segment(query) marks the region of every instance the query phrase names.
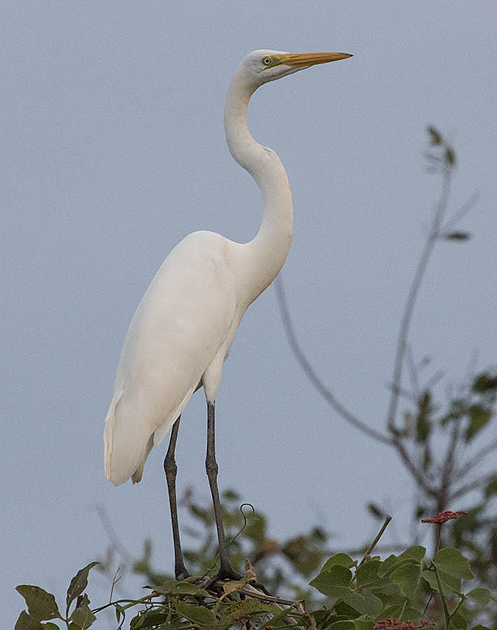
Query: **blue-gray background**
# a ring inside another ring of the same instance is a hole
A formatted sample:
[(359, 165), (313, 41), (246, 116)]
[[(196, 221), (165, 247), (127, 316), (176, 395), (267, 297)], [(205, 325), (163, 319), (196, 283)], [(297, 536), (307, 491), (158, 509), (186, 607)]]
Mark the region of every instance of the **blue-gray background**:
[[(295, 236), (284, 274), (297, 332), (313, 363), (341, 399), (374, 428), (383, 428), (398, 321), (439, 189), (439, 178), (427, 174), (423, 157), (427, 123), (434, 123), (452, 138), (459, 155), (453, 211), (476, 189), (482, 191), (479, 205), (460, 227), (471, 231), (474, 239), (464, 244), (441, 243), (434, 257), (417, 308), (411, 339), (418, 360), (428, 352), (453, 385), (460, 381), (473, 350), (479, 348), (479, 366), (495, 363), (497, 357), (495, 236), (497, 232), (496, 127), (497, 6), (493, 0), (341, 1), (305, 3), (285, 0), (238, 2), (62, 2), (3, 2), (0, 11), (2, 122), (0, 149), (2, 313), (1, 317), (2, 427), (0, 466), (2, 486), (0, 582), (3, 624), (12, 625), (23, 601), (12, 589), (18, 583), (37, 583), (61, 596), (75, 570), (103, 553), (108, 541), (94, 507), (102, 502), (126, 547), (137, 552), (144, 537), (153, 537), (163, 568), (172, 568), (168, 505), (161, 467), (165, 444), (150, 456), (141, 485), (114, 488), (103, 476), (101, 434), (123, 337), (137, 303), (162, 260), (179, 239), (195, 229), (212, 229), (241, 242), (254, 237), (260, 218), (260, 196), (249, 176), (231, 160), (224, 143), (222, 114), (227, 83), (239, 60), (252, 49), (263, 47), (295, 51), (335, 50), (354, 53), (354, 59), (312, 69), (262, 88), (253, 99), (248, 118), (255, 138), (278, 151), (287, 169), (295, 198)], [(236, 487), (246, 499), (270, 516), (273, 535), (284, 538), (319, 521), (334, 533), (336, 546), (361, 543), (375, 528), (363, 506), (369, 498), (387, 506), (396, 519), (389, 538), (404, 540), (412, 487), (395, 456), (345, 424), (313, 391), (292, 357), (283, 334), (273, 287), (246, 314), (225, 369), (218, 400), (218, 453), (221, 487)], [(209, 494), (204, 472), (205, 413), (202, 393), (192, 398), (184, 417), (178, 452), (180, 490), (193, 483), (202, 497)]]

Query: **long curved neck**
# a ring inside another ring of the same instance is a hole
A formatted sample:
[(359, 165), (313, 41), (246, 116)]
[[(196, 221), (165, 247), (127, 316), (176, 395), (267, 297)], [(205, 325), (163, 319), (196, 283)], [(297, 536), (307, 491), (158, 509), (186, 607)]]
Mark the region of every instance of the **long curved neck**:
[(231, 154), (238, 163), (249, 172), (259, 187), (263, 201), (263, 219), (259, 230), (255, 238), (244, 246), (246, 276), (244, 285), (248, 288), (247, 302), (252, 302), (274, 279), (286, 260), (293, 234), (293, 207), (291, 193), (286, 172), (277, 154), (272, 150), (257, 143), (250, 134), (247, 123), (247, 109), (250, 98), (257, 87), (249, 85), (237, 71), (232, 80), (228, 91), (225, 112), (225, 128), (227, 144)]

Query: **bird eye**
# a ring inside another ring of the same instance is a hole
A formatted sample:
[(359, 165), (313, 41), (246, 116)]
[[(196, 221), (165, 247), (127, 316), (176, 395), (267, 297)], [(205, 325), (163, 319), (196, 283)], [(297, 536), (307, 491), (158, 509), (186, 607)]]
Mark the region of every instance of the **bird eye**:
[(271, 58), (269, 57), (265, 57), (262, 61), (262, 62), (265, 66), (269, 66), (271, 63)]

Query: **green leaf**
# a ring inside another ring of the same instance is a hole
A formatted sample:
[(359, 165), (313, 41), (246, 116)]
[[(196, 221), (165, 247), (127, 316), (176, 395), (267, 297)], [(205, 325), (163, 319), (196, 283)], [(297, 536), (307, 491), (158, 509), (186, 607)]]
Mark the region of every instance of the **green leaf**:
[(223, 613), (217, 628), (220, 630), (226, 630), (240, 617), (246, 615), (251, 615), (259, 613), (265, 613), (278, 614), (281, 610), (273, 606), (269, 605), (255, 600), (256, 599), (247, 599), (230, 605)]
[(374, 621), (367, 621), (359, 619), (355, 619), (354, 622), (355, 630), (373, 630), (374, 626)]
[(431, 415), (433, 410), (431, 400), (431, 395), (429, 391), (425, 391), (420, 397), (418, 401), (418, 413), (416, 419), (416, 441), (419, 443), (425, 443), (431, 431)]
[(20, 585), (16, 587), (17, 592), (25, 599), (28, 608), (29, 614), (37, 620), (42, 621), (60, 617), (60, 615), (54, 596), (43, 589), (39, 587), (30, 585)]
[(362, 615), (367, 614), (375, 618), (383, 608), (383, 604), (381, 600), (373, 595), (363, 595), (356, 592), (349, 592), (342, 597), (343, 601)]
[(367, 586), (370, 586), (380, 581), (378, 577), (378, 571), (382, 563), (378, 560), (366, 562), (357, 569), (356, 574), (356, 579), (358, 588), (363, 588)]
[(146, 629), (158, 626), (162, 623), (166, 622), (169, 610), (167, 614), (164, 609), (158, 609), (153, 608), (139, 612), (130, 622), (130, 630)]
[(361, 615), (367, 613), (367, 607), (365, 599), (362, 595), (356, 592), (350, 591), (343, 596), (342, 599), (345, 603), (356, 610)]
[(77, 572), (77, 573), (72, 579), (68, 588), (66, 598), (66, 603), (67, 611), (73, 601), (83, 593), (87, 586), (88, 580), (88, 576), (89, 572), (92, 568), (101, 563), (97, 562), (92, 562)]
[(408, 600), (405, 600), (403, 603), (395, 604), (388, 607), (382, 611), (382, 618), (396, 618), (400, 621), (406, 621), (406, 620), (419, 618), (423, 615), (422, 611), (408, 605)]
[(203, 597), (211, 597), (207, 591), (198, 587), (194, 584), (185, 580), (181, 581), (177, 581), (173, 579), (168, 579), (158, 586), (148, 587), (160, 594), (173, 596), (186, 595), (191, 595)]
[(346, 620), (359, 618), (361, 615), (353, 608), (347, 604), (341, 599), (338, 599), (335, 604), (334, 609), (336, 616), (329, 622), (333, 621)]
[(482, 373), (476, 377), (472, 385), (472, 390), (478, 393), (485, 394), (490, 392), (493, 393), (497, 388), (497, 376), (487, 373)]
[(485, 498), (488, 498), (492, 496), (497, 494), (497, 477), (496, 477), (490, 481), (487, 485), (485, 489)]
[(370, 594), (365, 594), (364, 597), (366, 600), (367, 607), (369, 612), (367, 613), (375, 617), (378, 616), (383, 608), (383, 604), (382, 600), (378, 597), (374, 595)]
[(372, 514), (373, 517), (383, 520), (385, 517), (385, 512), (376, 504), (372, 503), (368, 503), (367, 507), (368, 511)]
[(451, 626), (457, 630), (466, 630), (468, 625), (468, 621), (459, 611), (455, 611), (450, 617), (451, 622)]
[(399, 555), (400, 556), (391, 555), (383, 562), (381, 567), (378, 570), (378, 577), (383, 577), (402, 565), (408, 563), (419, 563), (424, 557), (426, 553), (426, 549), (421, 546), (412, 546)]
[(421, 574), (420, 565), (410, 563), (408, 564), (404, 564), (393, 571), (390, 575), (392, 581), (400, 586), (409, 599), (414, 599), (420, 582)]
[(470, 405), (469, 414), (470, 421), (467, 427), (464, 438), (467, 443), (471, 441), (489, 422), (492, 416), (491, 410), (478, 404)]
[(335, 622), (328, 626), (327, 626), (326, 630), (355, 630), (356, 627), (354, 621), (344, 620), (343, 621), (339, 621)]
[(427, 127), (427, 130), (430, 136), (430, 143), (433, 145), (438, 145), (442, 144), (443, 140), (441, 133), (433, 126), (431, 125)]
[(476, 588), (469, 592), (466, 597), (470, 599), (478, 605), (481, 606), (485, 606), (489, 604), (491, 600), (491, 594), (489, 590), (485, 588)]
[(454, 232), (446, 233), (444, 236), (445, 240), (458, 241), (469, 240), (471, 236), (469, 232), (459, 231), (452, 231)]
[(214, 613), (206, 607), (201, 605), (190, 605), (181, 600), (177, 600), (174, 604), (179, 615), (195, 623), (207, 628), (213, 628), (216, 621)]
[(352, 567), (355, 563), (350, 556), (344, 553), (338, 553), (333, 556), (326, 561), (321, 570), (321, 572), (330, 570), (331, 567), (338, 565), (343, 566), (348, 568)]
[(452, 147), (447, 147), (445, 153), (445, 162), (451, 166), (454, 166), (456, 162), (456, 158), (455, 153)]
[(225, 501), (234, 501), (238, 502), (240, 500), (240, 496), (237, 491), (232, 488), (231, 488), (224, 490), (222, 494), (222, 500)]
[(474, 577), (467, 559), (463, 556), (459, 550), (448, 547), (438, 551), (434, 559), (434, 562), (438, 569), (451, 576), (463, 579), (473, 579)]
[(270, 625), (274, 628), (281, 628), (280, 622), (282, 622), (285, 618), (287, 616), (294, 611), (292, 606), (289, 607), (279, 612), (279, 613), (273, 616), (272, 616)]
[(160, 594), (168, 595), (172, 590), (178, 583), (175, 579), (171, 578), (165, 580), (159, 585), (152, 586), (148, 585), (144, 587), (151, 589)]
[(42, 630), (43, 626), (39, 621), (25, 611), (23, 610), (20, 614), (15, 626), (14, 630)]
[(87, 630), (93, 623), (96, 619), (96, 616), (92, 612), (87, 604), (77, 606), (71, 615), (70, 620), (75, 624), (82, 630)]
[(114, 610), (117, 622), (118, 622), (120, 628), (124, 622), (126, 614), (125, 610), (118, 602), (114, 603)]
[(473, 626), (472, 630), (492, 630), (489, 627), (479, 624), (475, 626)]
[[(461, 580), (453, 576), (447, 574), (439, 570), (439, 574), (442, 585), (442, 588), (445, 594), (448, 591), (459, 595), (461, 591)], [(434, 591), (439, 592), (436, 576), (434, 571), (424, 570), (421, 575)]]
[(350, 584), (352, 577), (351, 571), (342, 565), (334, 565), (324, 572), (324, 570), (315, 578), (310, 583), (310, 585), (329, 597), (341, 597), (350, 592)]
[(426, 549), (422, 546), (416, 545), (418, 546), (412, 546), (407, 549), (398, 556), (398, 559), (415, 561), (416, 562), (420, 562), (424, 557), (426, 553)]
[(45, 630), (60, 630), (60, 627), (57, 625), (53, 623), (49, 622), (42, 624), (42, 628)]

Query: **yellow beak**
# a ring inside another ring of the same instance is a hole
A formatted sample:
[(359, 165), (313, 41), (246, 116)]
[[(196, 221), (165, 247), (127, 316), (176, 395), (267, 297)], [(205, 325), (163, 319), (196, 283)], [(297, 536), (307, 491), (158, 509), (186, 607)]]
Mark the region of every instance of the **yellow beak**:
[(352, 55), (347, 53), (333, 52), (319, 52), (315, 53), (291, 53), (279, 56), (279, 63), (295, 68), (303, 68), (319, 64), (345, 59), (351, 57)]

